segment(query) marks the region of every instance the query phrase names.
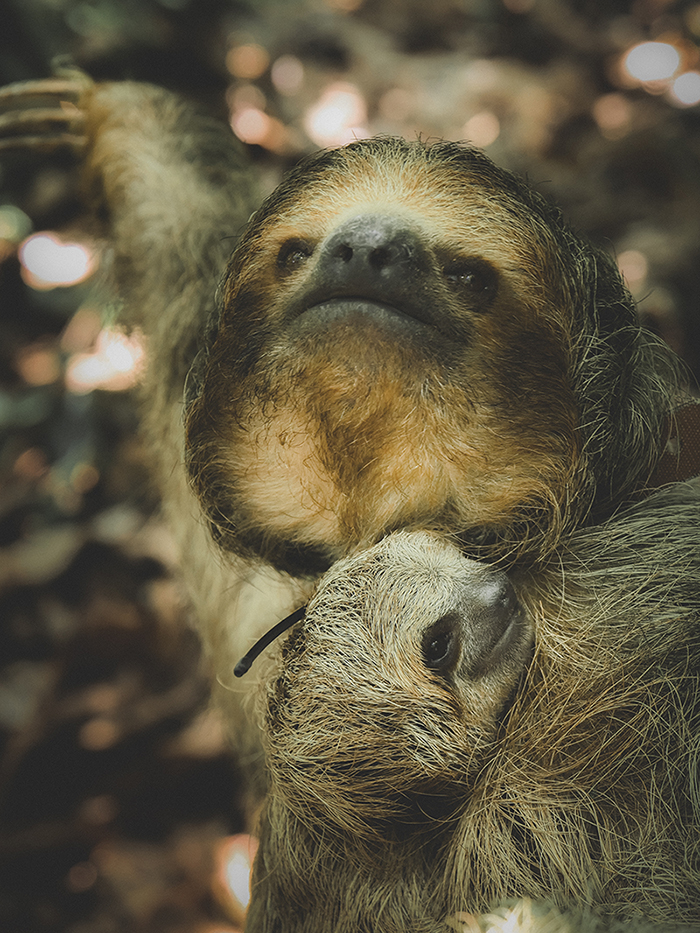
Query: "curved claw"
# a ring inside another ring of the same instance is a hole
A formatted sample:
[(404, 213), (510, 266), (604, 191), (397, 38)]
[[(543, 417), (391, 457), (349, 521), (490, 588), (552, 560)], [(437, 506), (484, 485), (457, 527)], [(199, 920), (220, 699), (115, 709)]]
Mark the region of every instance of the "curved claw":
[(79, 153), (87, 144), (86, 137), (66, 133), (43, 136), (13, 136), (5, 139), (0, 137), (0, 153), (19, 150), (29, 150), (37, 152), (50, 152), (60, 149), (70, 149)]
[(0, 88), (0, 106), (8, 102), (13, 104), (18, 100), (41, 96), (79, 98), (89, 84), (89, 79), (71, 78), (47, 78), (13, 83)]
[(53, 78), (16, 83), (0, 89), (0, 114), (0, 151), (22, 150), (48, 152), (64, 147), (78, 152), (85, 146), (86, 140), (81, 131), (86, 117), (77, 104), (88, 83), (86, 80)]

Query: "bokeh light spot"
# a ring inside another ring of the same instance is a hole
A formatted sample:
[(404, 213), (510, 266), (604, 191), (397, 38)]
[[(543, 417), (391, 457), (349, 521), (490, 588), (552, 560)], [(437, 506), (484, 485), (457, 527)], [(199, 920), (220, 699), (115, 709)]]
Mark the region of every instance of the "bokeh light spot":
[(464, 129), (465, 137), (476, 146), (484, 148), (494, 143), (500, 134), (500, 123), (496, 115), (489, 111), (482, 111), (469, 119), (466, 124)]
[(61, 369), (59, 357), (55, 347), (40, 342), (36, 342), (22, 349), (17, 356), (16, 367), (23, 380), (29, 385), (38, 386), (49, 385), (57, 382), (61, 374)]
[(602, 134), (608, 138), (619, 138), (625, 134), (631, 123), (631, 110), (629, 102), (623, 94), (617, 93), (610, 93), (601, 96), (595, 102), (592, 109), (593, 116)]
[(270, 117), (261, 110), (254, 107), (246, 107), (235, 113), (232, 118), (231, 123), (233, 130), (242, 141), (249, 144), (262, 144), (270, 130)]
[(233, 46), (226, 55), (226, 67), (233, 76), (243, 79), (251, 80), (261, 77), (269, 66), (269, 54), (262, 46), (254, 43)]
[(300, 90), (304, 80), (304, 68), (302, 62), (294, 56), (290, 55), (282, 55), (273, 64), (271, 70), (271, 80), (276, 89), (281, 93), (288, 96), (292, 96)]
[(41, 232), (28, 237), (20, 247), (19, 254), (24, 281), (36, 290), (45, 290), (60, 286), (68, 286), (77, 284), (88, 278), (93, 272), (96, 266), (96, 259), (94, 254), (86, 245), (73, 242), (65, 242), (53, 233)]
[(113, 391), (121, 391), (132, 387), (136, 384), (141, 373), (144, 361), (144, 348), (142, 339), (137, 331), (127, 335), (117, 328), (105, 328), (98, 334), (93, 352), (72, 354), (66, 366), (66, 384), (69, 390), (76, 394), (84, 394), (98, 388)]
[(304, 119), (304, 127), (310, 139), (319, 146), (340, 146), (359, 138), (366, 138), (369, 134), (365, 125), (367, 118), (366, 104), (363, 96), (354, 85), (343, 82), (336, 82), (327, 87), (316, 104), (309, 108)]
[(30, 218), (20, 209), (13, 204), (0, 205), (0, 240), (5, 240), (16, 243), (20, 241), (28, 235), (31, 229), (32, 225)]
[(648, 272), (648, 262), (646, 256), (638, 250), (631, 249), (622, 252), (618, 255), (617, 260), (618, 267), (621, 273), (627, 282), (630, 288), (634, 289), (643, 284), (646, 279)]
[(629, 75), (641, 83), (665, 81), (670, 80), (677, 70), (680, 64), (680, 54), (674, 46), (665, 42), (643, 42), (633, 47), (625, 56), (624, 65)]
[(246, 834), (239, 834), (221, 839), (214, 852), (215, 868), (212, 887), (215, 898), (225, 911), (228, 917), (236, 923), (243, 923), (250, 896), (250, 875), (258, 844), (255, 838)]
[(700, 103), (700, 73), (696, 71), (689, 71), (680, 75), (674, 80), (670, 90), (670, 95), (673, 102), (682, 106), (693, 106)]
[(81, 893), (90, 889), (96, 883), (98, 876), (98, 872), (96, 867), (92, 862), (86, 861), (72, 866), (68, 873), (66, 881), (68, 889), (75, 893)]

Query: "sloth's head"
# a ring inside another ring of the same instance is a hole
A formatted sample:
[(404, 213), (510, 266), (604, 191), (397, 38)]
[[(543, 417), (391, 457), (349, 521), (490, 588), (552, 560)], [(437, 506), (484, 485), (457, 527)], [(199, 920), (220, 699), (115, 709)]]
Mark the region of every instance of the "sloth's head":
[(367, 551), (339, 562), (324, 576), (303, 620), (294, 627), (283, 648), (280, 673), (268, 686), (265, 742), (273, 794), (283, 799), (302, 820), (332, 825), (356, 833), (394, 832), (400, 827), (446, 817), (468, 792), (470, 782), (493, 750), (503, 719), (532, 652), (533, 625), (506, 573), (463, 557), (456, 548), (426, 532), (398, 533)]
[(459, 536), (474, 552), (493, 557), (551, 549), (562, 529), (586, 515), (597, 499), (611, 505), (633, 486), (652, 461), (659, 392), (646, 375), (650, 370), (631, 301), (612, 261), (571, 234), (555, 211), (524, 184), (473, 149), (453, 143), (424, 144), (377, 138), (320, 154), (298, 166), (256, 214), (233, 255), (222, 290), (222, 304), (191, 380), (187, 420), (189, 469), (196, 489), (222, 548), (263, 558), (292, 573), (317, 572), (356, 546), (367, 546), (394, 529), (427, 527)]

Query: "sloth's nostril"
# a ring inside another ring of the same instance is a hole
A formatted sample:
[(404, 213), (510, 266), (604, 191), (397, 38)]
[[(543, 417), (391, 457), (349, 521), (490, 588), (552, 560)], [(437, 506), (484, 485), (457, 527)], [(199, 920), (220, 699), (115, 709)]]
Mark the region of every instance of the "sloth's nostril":
[(346, 263), (351, 262), (354, 256), (354, 250), (348, 243), (339, 243), (333, 253), (334, 258), (338, 258), (341, 262)]

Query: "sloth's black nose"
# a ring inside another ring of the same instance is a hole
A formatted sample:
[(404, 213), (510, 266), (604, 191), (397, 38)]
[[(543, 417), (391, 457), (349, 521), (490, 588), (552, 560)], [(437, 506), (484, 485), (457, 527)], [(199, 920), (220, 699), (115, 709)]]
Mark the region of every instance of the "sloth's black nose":
[(332, 283), (334, 289), (357, 289), (359, 294), (378, 291), (402, 293), (423, 274), (429, 270), (430, 260), (416, 233), (402, 219), (381, 214), (364, 214), (352, 218), (341, 225), (322, 245), (316, 272), (317, 280)]

